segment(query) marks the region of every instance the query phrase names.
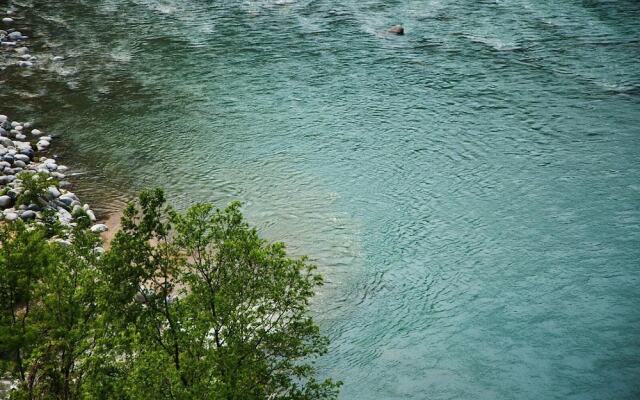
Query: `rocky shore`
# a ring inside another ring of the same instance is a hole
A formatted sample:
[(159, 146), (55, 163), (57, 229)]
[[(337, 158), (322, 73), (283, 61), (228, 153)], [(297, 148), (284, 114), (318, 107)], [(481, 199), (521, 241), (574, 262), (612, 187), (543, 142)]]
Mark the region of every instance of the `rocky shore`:
[[(72, 227), (77, 225), (79, 218), (86, 218), (90, 223), (91, 232), (102, 233), (108, 229), (106, 225), (98, 223), (95, 214), (87, 204), (82, 204), (79, 198), (69, 190), (71, 184), (66, 178), (67, 167), (58, 163), (55, 156), (48, 154), (54, 137), (35, 127), (34, 122), (22, 122), (12, 119), (5, 115), (0, 115), (0, 222), (20, 220), (32, 223), (51, 223), (52, 218), (56, 224), (62, 228), (59, 237), (53, 238), (62, 242), (68, 241)], [(27, 46), (29, 37), (21, 33), (17, 28), (16, 9), (5, 10), (5, 15), (1, 17), (0, 42), (0, 51), (5, 59), (14, 60), (19, 67), (30, 68), (35, 66), (39, 59), (31, 54)]]
[[(65, 227), (72, 227), (76, 224), (75, 219), (82, 216), (88, 218), (90, 222), (96, 223), (96, 216), (87, 204), (83, 205), (75, 194), (67, 189), (72, 185), (66, 179), (65, 173), (69, 167), (58, 164), (57, 160), (46, 155), (52, 140), (52, 136), (46, 135), (29, 122), (11, 121), (6, 115), (0, 115), (0, 207), (2, 211), (0, 218), (6, 221), (13, 221), (19, 218), (25, 221), (42, 221), (47, 215), (54, 214), (60, 224)], [(103, 224), (95, 224), (89, 229), (99, 233), (106, 231), (107, 227)]]

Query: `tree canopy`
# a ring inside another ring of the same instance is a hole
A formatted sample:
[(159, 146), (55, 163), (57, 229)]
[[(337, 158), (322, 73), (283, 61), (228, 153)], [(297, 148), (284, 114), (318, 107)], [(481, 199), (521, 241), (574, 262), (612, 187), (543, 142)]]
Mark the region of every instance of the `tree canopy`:
[(323, 280), (307, 258), (289, 258), (283, 244), (266, 242), (244, 219), (237, 202), (220, 211), (209, 204), (197, 204), (182, 214), (167, 206), (162, 190), (144, 191), (138, 201), (127, 206), (110, 249), (102, 254), (98, 235), (78, 226), (71, 234), (72, 240), (62, 241), (49, 237), (57, 231), (44, 226), (19, 222), (5, 223), (0, 228), (0, 374), (13, 388), (7, 392), (10, 399), (330, 399), (337, 397), (340, 382), (317, 379), (313, 360), (327, 351), (328, 342), (310, 316), (308, 303)]

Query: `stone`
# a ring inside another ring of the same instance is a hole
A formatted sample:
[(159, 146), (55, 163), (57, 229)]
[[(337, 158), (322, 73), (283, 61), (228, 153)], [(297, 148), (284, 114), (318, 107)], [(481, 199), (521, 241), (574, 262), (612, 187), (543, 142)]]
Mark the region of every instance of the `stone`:
[(15, 135), (15, 138), (19, 140), (24, 140), (26, 139), (26, 135), (22, 134), (23, 133), (19, 133)]
[(8, 138), (4, 137), (0, 137), (0, 144), (4, 146), (5, 147), (14, 147), (13, 141)]
[(106, 232), (108, 229), (108, 227), (104, 224), (95, 224), (90, 228), (91, 232), (98, 233)]
[(71, 241), (59, 238), (52, 239), (52, 241), (56, 243), (57, 243), (62, 246), (67, 247), (72, 245)]
[(69, 225), (73, 220), (72, 216), (71, 215), (68, 211), (63, 208), (59, 208), (57, 209), (58, 213), (58, 218), (60, 222), (64, 225)]
[(64, 194), (59, 197), (58, 200), (65, 204), (66, 206), (71, 207), (73, 202), (74, 202), (74, 198), (73, 197), (68, 195), (69, 194)]
[(15, 128), (16, 131), (21, 131), (23, 130), (23, 126), (21, 125), (16, 125)]
[(10, 33), (9, 32), (8, 37), (10, 40), (14, 40), (21, 39), (23, 35), (22, 34), (20, 31), (14, 31)]
[(63, 61), (64, 59), (64, 57), (60, 56), (55, 56), (54, 58), (53, 56), (53, 61), (56, 62)]
[(7, 121), (8, 117), (5, 115), (1, 115), (0, 113), (0, 123), (5, 123), (3, 122)]
[(30, 160), (29, 156), (22, 154), (16, 154), (15, 156), (14, 154), (14, 159), (17, 160), (24, 161), (22, 162), (29, 163), (30, 161)]
[(0, 184), (6, 185), (14, 181), (15, 181), (16, 177), (15, 175), (3, 175), (5, 176), (0, 176)]
[(17, 213), (13, 212), (7, 212), (9, 213), (5, 213), (4, 216), (5, 220), (10, 221), (14, 221), (18, 219), (19, 217), (19, 215)]
[(18, 66), (22, 67), (26, 67), (26, 68), (34, 66), (32, 65), (34, 64), (30, 61), (20, 61), (18, 64)]
[(36, 204), (30, 204), (27, 206), (27, 210), (37, 211), (41, 211), (42, 209), (42, 207)]
[(95, 214), (94, 214), (92, 210), (87, 210), (86, 213), (89, 218), (91, 222), (95, 222), (96, 220)]
[(26, 163), (24, 161), (20, 160), (15, 160), (14, 163), (14, 167), (21, 168), (23, 169), (26, 168)]
[(59, 180), (65, 179), (66, 177), (66, 175), (56, 171), (55, 171), (51, 173), (51, 176)]
[(15, 46), (17, 45), (17, 42), (2, 41), (1, 44), (1, 45), (6, 47)]
[(64, 173), (64, 172), (68, 171), (68, 167), (63, 165), (58, 165), (57, 171)]
[(26, 210), (20, 215), (21, 219), (26, 220), (31, 220), (35, 219), (36, 215), (35, 211), (31, 210)]
[(32, 135), (38, 136), (42, 134), (44, 132), (41, 132), (41, 131), (37, 129), (33, 129), (31, 132)]
[(73, 205), (72, 212), (71, 211), (72, 216), (76, 218), (80, 216), (85, 215), (85, 211), (81, 206), (76, 204), (77, 205)]
[(6, 17), (2, 19), (2, 22), (6, 24), (10, 24), (14, 22), (14, 20), (13, 19), (9, 17)]
[(19, 150), (21, 155), (24, 155), (31, 159), (34, 157), (34, 153), (33, 149), (29, 148), (22, 148)]
[(47, 189), (48, 197), (55, 199), (60, 197), (61, 195), (60, 191), (59, 191), (56, 187), (52, 186)]
[(6, 195), (2, 195), (4, 196), (0, 196), (0, 208), (3, 209), (10, 207), (13, 202), (13, 199), (10, 197)]
[(389, 28), (387, 32), (390, 33), (398, 35), (404, 35), (404, 27), (400, 25), (396, 25)]

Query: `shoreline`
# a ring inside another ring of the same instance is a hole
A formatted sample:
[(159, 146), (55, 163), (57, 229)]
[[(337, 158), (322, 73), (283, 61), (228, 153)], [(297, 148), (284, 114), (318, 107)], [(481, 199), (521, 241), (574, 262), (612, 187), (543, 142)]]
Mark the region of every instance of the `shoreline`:
[[(25, 222), (32, 221), (41, 223), (52, 215), (67, 233), (51, 239), (65, 244), (68, 239), (68, 228), (76, 226), (79, 217), (87, 217), (90, 222), (90, 230), (101, 235), (103, 245), (108, 245), (116, 228), (119, 224), (121, 210), (104, 214), (97, 218), (94, 212), (88, 204), (82, 202), (71, 189), (75, 185), (67, 179), (67, 172), (70, 168), (59, 163), (58, 156), (51, 154), (51, 146), (55, 136), (31, 121), (20, 121), (4, 114), (5, 110), (0, 107), (0, 221), (14, 221), (19, 219)], [(12, 65), (5, 68), (36, 68), (39, 62), (38, 57), (31, 54), (29, 47), (29, 38), (20, 31), (19, 22), (21, 18), (16, 7), (0, 11), (0, 53), (5, 60), (9, 60)], [(57, 56), (52, 58), (51, 62), (63, 62), (63, 57)], [(31, 31), (30, 27), (22, 27), (23, 30)], [(37, 189), (40, 193), (31, 193)]]

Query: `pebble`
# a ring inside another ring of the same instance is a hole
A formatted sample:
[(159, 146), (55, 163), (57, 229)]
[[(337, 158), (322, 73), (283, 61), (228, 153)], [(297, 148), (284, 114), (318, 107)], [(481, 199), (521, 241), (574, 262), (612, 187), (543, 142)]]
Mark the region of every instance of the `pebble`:
[(55, 56), (54, 58), (53, 56), (53, 61), (56, 62), (63, 61), (64, 59), (64, 57), (60, 56)]
[(19, 31), (14, 31), (10, 33), (9, 32), (8, 36), (10, 40), (14, 40), (21, 39), (23, 36), (21, 32)]
[(31, 132), (31, 134), (37, 136), (42, 134), (44, 132), (41, 132), (41, 131), (37, 129), (33, 129)]
[(30, 61), (20, 61), (18, 64), (18, 66), (23, 67), (32, 67), (33, 65), (34, 64)]
[(9, 17), (6, 17), (2, 19), (2, 22), (8, 24), (13, 23), (14, 21), (13, 19)]

